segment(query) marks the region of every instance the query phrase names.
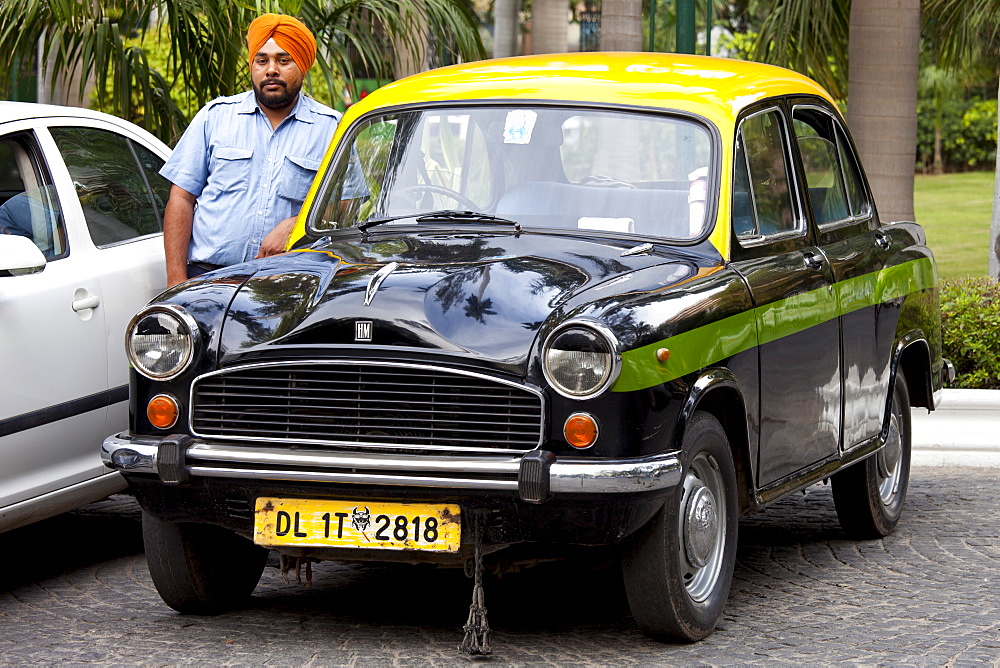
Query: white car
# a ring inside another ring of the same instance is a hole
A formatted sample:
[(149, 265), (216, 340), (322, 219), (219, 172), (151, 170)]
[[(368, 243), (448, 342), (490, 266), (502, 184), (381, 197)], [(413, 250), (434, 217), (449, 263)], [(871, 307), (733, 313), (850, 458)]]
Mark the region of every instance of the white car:
[(171, 150), (149, 133), (121, 119), (89, 110), (26, 103), (0, 102), (0, 533), (49, 517), (125, 489), (125, 479), (103, 467), (99, 449), (105, 435), (125, 429), (128, 423), (128, 365), (122, 347), (125, 328), (132, 315), (165, 287), (161, 221), (171, 185), (157, 173)]

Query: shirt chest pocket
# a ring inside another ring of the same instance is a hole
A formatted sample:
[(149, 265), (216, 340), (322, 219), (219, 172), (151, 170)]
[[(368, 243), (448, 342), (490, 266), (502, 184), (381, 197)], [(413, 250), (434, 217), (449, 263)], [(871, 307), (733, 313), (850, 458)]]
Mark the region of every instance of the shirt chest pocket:
[(247, 190), (250, 182), (251, 162), (254, 150), (234, 147), (219, 147), (213, 151), (210, 165), (211, 173), (209, 182), (223, 192), (241, 192)]
[(306, 158), (291, 156), (286, 156), (282, 165), (278, 195), (296, 205), (301, 205), (306, 195), (320, 165), (320, 161)]

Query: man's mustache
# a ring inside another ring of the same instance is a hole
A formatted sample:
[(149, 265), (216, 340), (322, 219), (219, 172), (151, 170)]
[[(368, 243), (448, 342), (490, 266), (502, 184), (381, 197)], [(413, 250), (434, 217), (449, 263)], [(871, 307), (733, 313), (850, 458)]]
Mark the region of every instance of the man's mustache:
[(265, 86), (274, 84), (282, 86), (287, 88), (287, 84), (279, 79), (266, 79), (259, 84), (262, 89)]

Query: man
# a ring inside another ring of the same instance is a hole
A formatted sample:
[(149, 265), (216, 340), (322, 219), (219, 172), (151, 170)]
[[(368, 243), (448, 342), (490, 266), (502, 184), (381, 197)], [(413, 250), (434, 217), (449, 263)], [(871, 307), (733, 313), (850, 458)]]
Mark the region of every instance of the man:
[(213, 269), (282, 252), (299, 210), (339, 120), (339, 113), (301, 94), (302, 80), (316, 58), (316, 42), (311, 32), (298, 20), (287, 15), (265, 14), (252, 21), (247, 34), (253, 91), (214, 100), (198, 112), (160, 173), (173, 183), (164, 218), (164, 238), (168, 287)]

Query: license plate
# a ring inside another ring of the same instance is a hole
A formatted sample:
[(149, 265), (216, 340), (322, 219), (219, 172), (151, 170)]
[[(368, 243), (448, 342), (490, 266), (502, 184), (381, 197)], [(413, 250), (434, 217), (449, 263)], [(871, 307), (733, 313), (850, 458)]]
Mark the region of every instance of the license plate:
[(388, 549), (393, 550), (423, 550), (449, 552), (457, 552), (460, 546), (461, 530), (460, 506), (451, 504), (366, 503), (261, 497), (256, 499), (255, 510), (254, 543), (267, 546), (291, 546)]

